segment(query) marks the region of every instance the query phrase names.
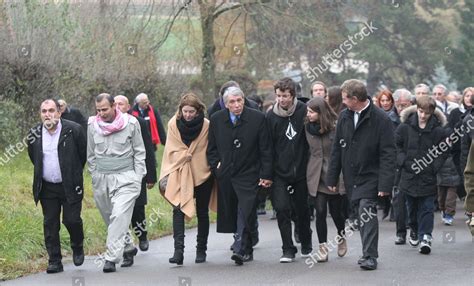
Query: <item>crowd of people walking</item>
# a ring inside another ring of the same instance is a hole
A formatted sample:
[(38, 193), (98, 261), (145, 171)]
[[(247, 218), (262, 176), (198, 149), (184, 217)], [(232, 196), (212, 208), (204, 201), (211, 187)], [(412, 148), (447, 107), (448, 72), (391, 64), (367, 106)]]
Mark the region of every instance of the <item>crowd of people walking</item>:
[[(217, 232), (234, 234), (230, 258), (238, 266), (254, 260), (254, 247), (258, 242), (258, 207), (265, 209), (266, 193), (270, 198), (281, 239), (281, 264), (295, 261), (300, 243), (300, 254), (307, 264), (328, 262), (332, 246), (337, 248), (337, 255), (344, 258), (348, 248), (347, 235), (358, 230), (362, 241), (361, 257), (357, 262), (363, 270), (377, 270), (379, 230), (378, 208), (383, 209), (383, 217), (395, 221), (395, 245), (409, 244), (425, 255), (432, 251), (435, 213), (439, 209), (443, 224), (453, 225), (455, 215), (465, 215), (469, 226), (474, 230), (474, 158), (472, 140), (474, 136), (474, 88), (468, 87), (460, 94), (450, 93), (444, 85), (436, 84), (432, 90), (425, 84), (416, 85), (413, 93), (404, 88), (391, 91), (385, 88), (371, 98), (363, 81), (351, 79), (329, 88), (321, 81), (312, 83), (309, 99), (297, 93), (297, 86), (291, 78), (282, 78), (274, 83), (274, 101), (260, 105), (246, 96), (239, 83), (232, 81), (223, 84), (218, 98), (208, 109), (197, 95), (191, 92), (182, 95), (176, 110), (165, 129), (158, 109), (152, 106), (147, 95), (142, 93), (136, 96), (133, 107), (124, 95), (99, 94), (95, 99), (96, 115), (87, 119), (76, 109), (69, 107), (64, 100), (46, 99), (40, 105), (41, 123), (30, 130), (28, 152), (34, 167), (33, 195), (36, 203), (40, 202), (44, 218), (44, 239), (49, 258), (47, 273), (63, 272), (59, 234), (61, 208), (63, 215), (63, 222), (69, 232), (74, 264), (79, 267), (84, 262), (82, 204), (84, 194), (83, 169), (87, 163), (92, 179), (93, 197), (107, 228), (106, 251), (103, 256), (103, 272), (115, 272), (119, 262), (123, 268), (132, 266), (138, 250), (147, 251), (149, 247), (145, 211), (147, 192), (157, 184), (164, 199), (172, 205), (174, 253), (169, 259), (170, 264), (184, 265), (185, 222), (197, 216), (196, 263), (206, 263), (209, 231), (209, 209), (217, 211)], [(337, 230), (336, 245), (328, 241), (328, 211)], [(158, 177), (155, 153), (159, 144), (165, 145)], [(457, 199), (465, 203), (466, 214), (456, 214)], [(314, 216), (318, 245), (314, 248), (311, 225)], [(138, 240), (138, 249), (134, 243), (134, 234)]]

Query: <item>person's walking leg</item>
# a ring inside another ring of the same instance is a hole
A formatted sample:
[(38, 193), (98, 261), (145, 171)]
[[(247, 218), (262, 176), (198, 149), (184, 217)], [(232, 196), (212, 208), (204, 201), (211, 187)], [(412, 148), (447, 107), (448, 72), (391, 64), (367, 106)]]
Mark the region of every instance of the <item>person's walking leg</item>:
[(73, 251), (73, 261), (76, 266), (82, 265), (84, 261), (84, 257), (83, 242), (84, 238), (83, 223), (81, 217), (82, 201), (77, 202), (70, 205), (65, 198), (62, 200), (63, 212), (63, 223), (68, 230), (70, 237), (70, 244)]
[(209, 220), (209, 204), (213, 183), (214, 182), (212, 178), (209, 178), (205, 183), (195, 190), (196, 206), (197, 217), (198, 223), (197, 235), (196, 256), (195, 263), (201, 263), (206, 261), (206, 254), (208, 239), (210, 225)]
[(295, 201), (297, 217), (297, 221), (299, 228), (299, 236), (301, 243), (301, 253), (303, 257), (308, 256), (312, 251), (312, 231), (310, 225), (311, 224), (308, 203), (308, 193), (307, 184), (306, 180), (302, 180), (293, 185), (295, 192), (291, 195), (291, 199)]
[(290, 262), (294, 260), (295, 254), (297, 250), (293, 243), (292, 236), (291, 217), (291, 213), (290, 196), (287, 190), (287, 184), (283, 181), (277, 178), (276, 177), (273, 186), (271, 198), (272, 198), (272, 204), (276, 212), (278, 225), (282, 241), (282, 245), (283, 255), (280, 261), (283, 262)]

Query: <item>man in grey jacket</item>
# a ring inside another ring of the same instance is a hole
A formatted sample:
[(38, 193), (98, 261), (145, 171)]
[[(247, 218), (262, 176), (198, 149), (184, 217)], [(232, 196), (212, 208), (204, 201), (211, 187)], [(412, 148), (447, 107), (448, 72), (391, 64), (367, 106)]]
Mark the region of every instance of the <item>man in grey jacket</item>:
[(136, 255), (136, 248), (132, 247), (130, 253), (124, 252), (125, 248), (131, 244), (131, 240), (129, 232), (129, 226), (135, 202), (140, 193), (142, 179), (146, 174), (145, 158), (146, 154), (139, 123), (136, 118), (128, 114), (120, 112), (116, 107), (116, 103), (111, 95), (104, 93), (96, 96), (96, 105), (97, 115), (89, 118), (88, 129), (87, 160), (92, 178), (94, 197), (97, 206), (108, 228), (107, 237), (107, 250), (104, 256), (105, 260), (103, 272), (115, 272), (115, 264), (119, 262), (122, 256)]

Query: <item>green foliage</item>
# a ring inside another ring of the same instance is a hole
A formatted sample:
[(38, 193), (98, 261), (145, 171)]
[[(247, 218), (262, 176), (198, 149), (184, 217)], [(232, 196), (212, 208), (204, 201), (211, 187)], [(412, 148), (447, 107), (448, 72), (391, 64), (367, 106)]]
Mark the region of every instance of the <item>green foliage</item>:
[(21, 132), (19, 126), (19, 121), (18, 115), (20, 115), (22, 111), (21, 107), (13, 102), (9, 100), (4, 100), (0, 102), (0, 118), (3, 118), (0, 121), (0, 148), (1, 152), (0, 156), (3, 156), (3, 149), (11, 144), (14, 145), (20, 140), (21, 136)]
[(382, 84), (392, 89), (404, 87), (410, 89), (420, 82), (426, 82), (434, 71), (435, 66), (443, 55), (444, 49), (449, 43), (443, 38), (435, 37), (432, 31), (439, 33), (444, 30), (438, 22), (425, 20), (418, 14), (413, 1), (402, 1), (397, 6), (386, 4), (377, 5), (367, 12), (367, 19), (378, 29), (358, 43), (354, 50), (356, 57), (369, 63), (368, 88), (370, 93), (375, 92), (377, 87)]
[(449, 91), (453, 91), (457, 90), (457, 85), (456, 81), (452, 80), (452, 79), (451, 75), (447, 72), (445, 67), (441, 64), (440, 64), (436, 66), (435, 71), (432, 77), (432, 81), (428, 81), (427, 83), (432, 86), (436, 85), (437, 84), (442, 84), (446, 86), (448, 90)]
[(465, 6), (459, 9), (461, 19), (458, 26), (461, 32), (461, 38), (457, 48), (449, 51), (449, 57), (446, 58), (444, 62), (448, 70), (456, 81), (461, 89), (471, 86), (473, 86), (474, 72), (474, 44), (473, 40), (474, 34), (474, 24), (472, 20), (474, 17), (474, 0), (465, 0)]
[[(204, 96), (204, 101), (208, 104), (212, 103), (219, 95), (219, 91), (222, 85), (226, 82), (232, 80), (238, 82), (244, 92), (247, 96), (254, 94), (256, 94), (257, 88), (257, 83), (255, 78), (251, 74), (244, 70), (232, 70), (216, 74), (215, 89), (217, 93), (213, 96)], [(202, 81), (200, 77), (196, 76), (191, 79), (190, 85), (190, 89), (200, 94), (204, 94), (203, 93)]]
[[(30, 273), (45, 271), (47, 264), (47, 253), (44, 247), (43, 226), (43, 217), (40, 205), (35, 206), (33, 199), (31, 187), (33, 171), (33, 167), (25, 151), (0, 168), (0, 227), (0, 280), (11, 279)], [(83, 201), (82, 216), (84, 226), (85, 238), (84, 244), (86, 255), (96, 255), (105, 251), (106, 227), (93, 199), (90, 175), (85, 170), (85, 196)], [(156, 185), (152, 190), (148, 190), (148, 204), (146, 208), (146, 216), (150, 218), (156, 217), (156, 215), (150, 216), (153, 212), (158, 214), (159, 219), (148, 223), (149, 239), (154, 239), (170, 233), (172, 229), (172, 209), (159, 193)], [(69, 246), (69, 235), (63, 224), (60, 233), (63, 258), (63, 262), (71, 262), (72, 251)], [(157, 161), (160, 166), (163, 148), (160, 146), (157, 153)], [(196, 219), (190, 221), (189, 226), (196, 226)], [(215, 220), (215, 214), (210, 217)]]

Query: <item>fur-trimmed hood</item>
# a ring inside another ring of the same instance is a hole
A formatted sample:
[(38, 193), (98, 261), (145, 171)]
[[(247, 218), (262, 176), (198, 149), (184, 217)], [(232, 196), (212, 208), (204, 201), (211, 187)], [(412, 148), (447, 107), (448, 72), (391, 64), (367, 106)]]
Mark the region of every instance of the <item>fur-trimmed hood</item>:
[[(414, 105), (407, 108), (401, 112), (400, 119), (402, 123), (408, 123), (406, 122), (411, 115), (416, 114), (417, 110), (417, 106), (415, 105)], [(441, 126), (444, 127), (447, 125), (447, 119), (443, 112), (438, 108), (435, 108), (434, 115), (440, 123)]]

